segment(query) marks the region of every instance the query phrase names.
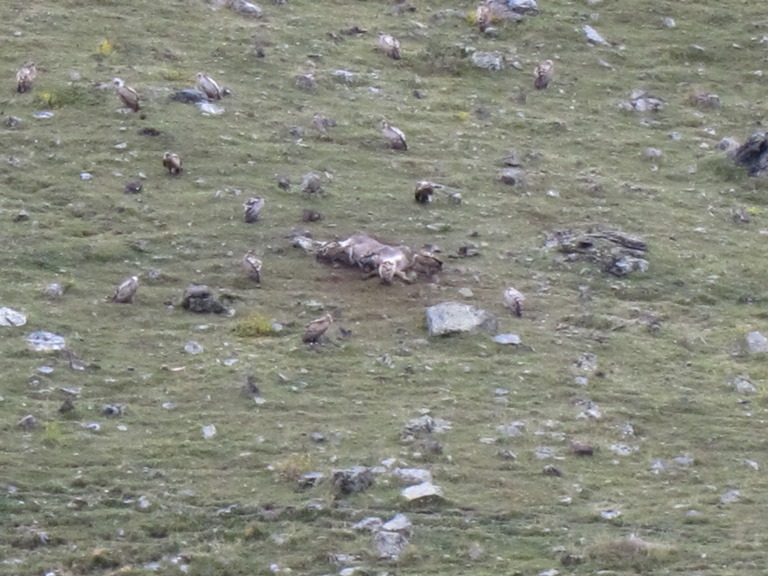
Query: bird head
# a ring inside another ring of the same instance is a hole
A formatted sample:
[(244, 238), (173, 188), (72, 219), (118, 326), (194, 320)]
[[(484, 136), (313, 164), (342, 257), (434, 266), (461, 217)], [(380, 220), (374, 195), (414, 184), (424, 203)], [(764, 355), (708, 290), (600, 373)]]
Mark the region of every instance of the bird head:
[(119, 88), (120, 87), (124, 86), (124, 82), (122, 79), (115, 77), (117, 78), (113, 78), (112, 82), (114, 86)]

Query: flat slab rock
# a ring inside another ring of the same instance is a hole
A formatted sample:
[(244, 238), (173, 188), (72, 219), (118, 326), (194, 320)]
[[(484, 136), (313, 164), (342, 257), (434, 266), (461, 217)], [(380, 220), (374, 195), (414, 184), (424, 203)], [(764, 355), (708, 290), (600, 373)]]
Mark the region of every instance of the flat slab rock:
[(427, 328), (430, 336), (438, 336), (466, 332), (496, 332), (498, 325), (498, 320), (496, 316), (487, 311), (468, 304), (457, 302), (444, 302), (425, 309)]

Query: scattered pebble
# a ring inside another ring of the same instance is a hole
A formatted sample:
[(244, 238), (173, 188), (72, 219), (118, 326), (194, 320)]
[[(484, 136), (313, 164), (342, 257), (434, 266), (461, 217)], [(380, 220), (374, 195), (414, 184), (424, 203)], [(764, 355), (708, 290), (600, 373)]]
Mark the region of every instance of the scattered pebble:
[(212, 424), (208, 425), (207, 425), (202, 428), (202, 433), (205, 439), (210, 439), (214, 437), (216, 435), (217, 431), (216, 426)]

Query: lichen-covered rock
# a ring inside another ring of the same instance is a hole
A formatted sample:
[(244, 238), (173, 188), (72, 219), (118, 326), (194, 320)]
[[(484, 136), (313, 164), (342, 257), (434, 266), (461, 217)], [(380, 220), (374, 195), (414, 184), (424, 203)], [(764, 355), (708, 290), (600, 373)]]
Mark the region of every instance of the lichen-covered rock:
[(498, 319), (489, 312), (464, 303), (454, 302), (444, 302), (425, 309), (427, 326), (430, 336), (437, 336), (455, 333), (480, 331), (489, 332), (496, 332), (498, 325)]

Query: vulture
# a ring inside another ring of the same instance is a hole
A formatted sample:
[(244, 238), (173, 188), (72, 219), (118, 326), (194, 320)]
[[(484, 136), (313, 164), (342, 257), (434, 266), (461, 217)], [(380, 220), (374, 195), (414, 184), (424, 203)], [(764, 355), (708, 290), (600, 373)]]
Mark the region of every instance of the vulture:
[(307, 343), (317, 343), (333, 322), (333, 318), (331, 314), (325, 314), (325, 315), (310, 322), (307, 326), (302, 338), (302, 342)]
[(259, 220), (260, 216), (265, 204), (265, 200), (262, 198), (250, 198), (243, 204), (244, 210), (244, 221), (247, 223), (253, 223)]
[(117, 287), (114, 295), (112, 298), (112, 302), (119, 303), (133, 303), (133, 298), (139, 285), (138, 277), (134, 275), (123, 280)]
[(508, 308), (512, 310), (517, 317), (522, 317), (522, 305), (525, 301), (525, 296), (519, 291), (513, 287), (509, 287), (505, 289), (503, 296), (504, 305)]
[(196, 74), (196, 82), (197, 88), (205, 94), (209, 100), (221, 100), (223, 93), (222, 89), (214, 79), (205, 73), (200, 72)]
[(406, 150), (408, 149), (405, 135), (399, 128), (392, 126), (386, 121), (382, 121), (382, 133), (388, 141), (391, 148), (397, 150)]
[(36, 77), (37, 73), (36, 67), (34, 62), (27, 62), (24, 66), (19, 69), (16, 75), (17, 83), (17, 93), (24, 93), (29, 91)]
[(139, 97), (136, 91), (132, 88), (126, 85), (122, 79), (118, 78), (114, 78), (113, 83), (116, 88), (117, 95), (118, 95), (125, 106), (135, 112), (139, 112), (140, 108)]
[(485, 33), (486, 30), (491, 23), (493, 14), (490, 6), (484, 3), (479, 5), (476, 10), (476, 14), (475, 17), (481, 33)]
[(251, 249), (244, 256), (242, 260), (242, 266), (249, 278), (260, 284), (260, 275), (262, 266), (262, 262)]
[(389, 57), (398, 61), (401, 57), (400, 48), (400, 42), (392, 36), (381, 32), (378, 37), (378, 48), (384, 52)]
[(435, 187), (435, 183), (428, 181), (424, 180), (417, 183), (414, 196), (417, 203), (426, 204), (432, 202), (432, 197)]
[(167, 169), (170, 175), (178, 176), (182, 171), (182, 162), (178, 154), (171, 152), (165, 152), (162, 163), (163, 167)]
[(552, 60), (546, 60), (536, 65), (534, 72), (535, 79), (534, 84), (535, 88), (539, 90), (546, 89), (552, 80), (554, 72), (554, 64)]

